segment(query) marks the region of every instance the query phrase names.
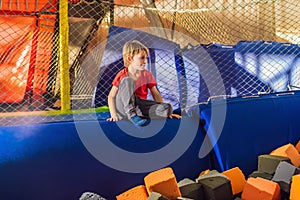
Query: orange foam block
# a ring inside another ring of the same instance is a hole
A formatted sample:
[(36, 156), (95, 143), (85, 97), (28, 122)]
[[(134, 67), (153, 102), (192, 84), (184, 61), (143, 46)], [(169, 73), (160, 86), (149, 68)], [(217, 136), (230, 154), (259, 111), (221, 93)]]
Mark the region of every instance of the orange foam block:
[(300, 185), (300, 174), (292, 176), (292, 182), (290, 192), (290, 200), (299, 200), (300, 198), (300, 189), (299, 191)]
[(210, 172), (210, 169), (208, 169), (203, 171), (198, 175), (200, 176), (206, 174)]
[(270, 155), (274, 155), (278, 156), (287, 157), (290, 159), (292, 164), (297, 167), (300, 166), (300, 155), (298, 151), (295, 146), (291, 144), (287, 144), (287, 145), (282, 146), (272, 151)]
[(234, 195), (242, 192), (244, 187), (246, 183), (246, 181), (245, 177), (243, 173), (240, 169), (241, 168), (236, 167), (234, 168), (233, 168), (223, 172), (222, 173), (230, 179), (231, 186), (232, 188), (232, 192)]
[(146, 200), (148, 199), (148, 195), (146, 189), (147, 188), (143, 185), (138, 185), (140, 186), (137, 186), (128, 190), (121, 194), (117, 196), (116, 197), (117, 200)]
[(176, 178), (173, 172), (172, 168), (167, 167), (150, 173), (146, 176), (144, 178), (145, 185), (147, 190), (148, 194), (151, 194), (151, 192), (157, 192), (163, 195), (169, 199), (176, 199), (177, 197), (181, 197), (181, 195), (177, 182)]
[(299, 153), (300, 153), (300, 141), (297, 141), (299, 142), (295, 145), (297, 146), (295, 146)]
[(280, 200), (280, 187), (278, 183), (265, 179), (259, 177), (255, 178), (249, 177), (244, 187), (244, 189), (242, 193), (242, 199), (245, 200), (254, 200), (258, 199), (271, 200)]

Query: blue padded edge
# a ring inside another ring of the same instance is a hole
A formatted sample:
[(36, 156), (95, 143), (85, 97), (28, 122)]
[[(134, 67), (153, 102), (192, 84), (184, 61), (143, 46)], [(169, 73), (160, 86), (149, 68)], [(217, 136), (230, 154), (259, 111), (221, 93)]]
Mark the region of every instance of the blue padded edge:
[[(95, 137), (95, 141), (100, 134), (105, 134), (110, 141), (120, 148), (130, 152), (140, 153), (151, 152), (161, 149), (166, 145), (173, 141), (182, 120), (167, 120), (163, 127), (156, 135), (146, 138), (137, 138), (129, 135), (121, 131), (117, 123), (100, 120), (95, 120), (60, 122), (11, 126), (0, 126), (0, 199), (62, 200), (71, 199), (78, 199), (82, 193), (88, 191), (97, 193), (108, 199), (115, 199), (115, 196), (137, 185), (144, 184), (143, 177), (149, 173), (133, 173), (121, 171), (110, 167), (97, 160), (86, 148), (81, 139), (82, 134)], [(194, 140), (192, 140), (190, 145), (182, 155), (168, 165), (173, 169), (178, 181), (184, 178), (196, 178), (201, 171), (209, 168), (209, 161), (207, 157), (200, 159), (198, 157), (198, 152), (203, 141), (204, 133), (198, 128)], [(184, 128), (185, 132), (185, 138), (192, 134), (190, 130), (191, 126), (198, 126), (198, 121), (192, 118), (183, 118), (187, 121), (188, 127)], [(168, 157), (177, 152), (180, 146), (178, 145), (184, 145), (184, 137), (180, 143), (172, 150), (168, 150)], [(119, 123), (128, 128), (136, 129), (131, 123), (124, 121)], [(100, 151), (111, 156), (111, 160), (116, 158), (110, 149)], [(82, 127), (87, 130), (78, 135), (78, 126)], [(140, 134), (145, 134), (145, 127), (135, 131)], [(119, 165), (127, 166), (127, 163), (120, 158)], [(100, 125), (103, 131), (102, 133), (93, 127)], [(103, 147), (102, 141), (99, 141), (99, 148)], [(143, 166), (144, 159), (141, 159), (139, 164)], [(153, 164), (157, 161), (153, 159)]]
[[(288, 93), (281, 93), (266, 95), (234, 98), (228, 99), (226, 105), (227, 107), (225, 123), (220, 136), (214, 148), (214, 154), (215, 166), (217, 170), (222, 171), (238, 166), (247, 175), (256, 170), (258, 162), (258, 156), (262, 154), (268, 154), (273, 150), (281, 146), (289, 143), (296, 144), (300, 139), (300, 124), (298, 118), (300, 111), (300, 92), (295, 91)], [(214, 126), (210, 127), (211, 119), (211, 103), (200, 107), (201, 112), (200, 117), (204, 124), (205, 131), (211, 130), (208, 134), (212, 140), (218, 133), (214, 131)], [(224, 104), (216, 104), (216, 106), (224, 106)]]

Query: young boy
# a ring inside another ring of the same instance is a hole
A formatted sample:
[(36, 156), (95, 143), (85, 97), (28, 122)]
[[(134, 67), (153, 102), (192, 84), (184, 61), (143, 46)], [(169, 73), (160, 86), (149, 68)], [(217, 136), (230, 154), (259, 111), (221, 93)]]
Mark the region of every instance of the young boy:
[[(141, 126), (145, 125), (148, 119), (166, 118), (168, 117), (172, 118), (174, 117), (180, 119), (182, 116), (172, 113), (172, 107), (169, 103), (164, 103), (160, 94), (156, 87), (157, 85), (156, 81), (152, 73), (146, 70), (145, 67), (147, 65), (148, 53), (148, 48), (138, 41), (134, 40), (126, 43), (123, 47), (123, 57), (125, 68), (118, 72), (112, 83), (112, 87), (108, 96), (108, 103), (111, 116), (107, 121), (117, 121), (123, 119), (129, 119), (134, 125)], [(154, 100), (155, 101), (147, 100), (148, 90), (149, 89)]]

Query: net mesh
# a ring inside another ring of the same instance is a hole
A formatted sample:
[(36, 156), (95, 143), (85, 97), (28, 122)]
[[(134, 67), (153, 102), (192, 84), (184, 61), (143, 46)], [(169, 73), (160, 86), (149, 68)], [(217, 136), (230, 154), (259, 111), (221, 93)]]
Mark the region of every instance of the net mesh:
[(0, 30), (1, 50), (0, 55), (1, 59), (0, 64), (0, 112), (6, 112), (44, 110), (53, 100), (54, 94), (52, 85), (55, 81), (54, 75), (57, 70), (57, 44), (58, 32), (56, 27), (58, 22), (57, 13), (57, 1), (47, 1), (43, 0), (39, 1), (17, 1), (3, 0), (0, 6)]
[[(71, 110), (85, 109), (107, 105), (107, 96), (115, 73), (123, 67), (120, 49), (125, 41), (136, 38), (148, 45), (152, 52), (147, 68), (156, 76), (159, 90), (165, 101), (171, 103), (173, 107), (183, 109), (206, 101), (215, 96), (233, 97), (296, 90), (300, 89), (300, 66), (299, 57), (300, 27), (298, 22), (300, 3), (295, 0), (221, 0), (159, 0), (155, 1), (119, 0), (102, 1), (88, 0), (70, 0), (68, 5), (69, 27), (69, 62)], [(57, 1), (20, 1), (2, 0), (0, 7), (0, 33), (1, 40), (0, 65), (0, 105), (1, 113), (26, 111), (30, 112), (35, 110), (42, 111), (60, 109), (60, 76), (58, 62), (58, 40), (59, 34), (58, 5)], [(112, 27), (120, 27), (125, 28), (118, 40), (113, 39), (113, 35), (121, 34), (119, 30), (114, 33)], [(129, 30), (138, 31), (138, 36), (133, 36)]]

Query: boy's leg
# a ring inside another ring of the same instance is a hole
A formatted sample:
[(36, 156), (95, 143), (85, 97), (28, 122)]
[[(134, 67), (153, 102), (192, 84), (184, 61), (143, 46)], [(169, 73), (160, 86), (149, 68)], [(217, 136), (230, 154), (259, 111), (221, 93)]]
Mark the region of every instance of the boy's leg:
[(138, 126), (143, 126), (146, 122), (146, 120), (138, 116), (140, 115), (141, 117), (142, 113), (142, 112), (136, 108), (136, 98), (134, 93), (135, 85), (133, 79), (129, 78), (125, 78), (120, 82), (119, 86), (119, 89), (116, 98), (116, 106), (118, 117), (122, 118), (126, 118), (128, 119), (134, 124)]
[(169, 103), (163, 103), (149, 100), (139, 99), (141, 98), (136, 98), (136, 103), (137, 109), (140, 109), (143, 115), (144, 116), (148, 117), (151, 119), (158, 119), (165, 118), (169, 117), (172, 113), (173, 112), (172, 107)]
[(134, 83), (133, 79), (129, 78), (131, 77), (126, 77), (121, 80), (116, 98), (116, 107), (118, 115), (119, 115), (123, 118), (125, 118), (129, 119), (134, 116), (136, 115), (135, 106)]

